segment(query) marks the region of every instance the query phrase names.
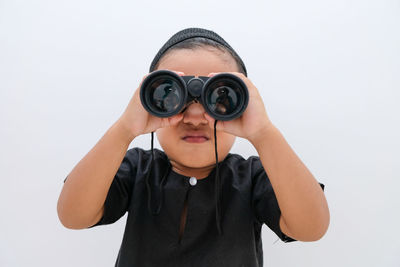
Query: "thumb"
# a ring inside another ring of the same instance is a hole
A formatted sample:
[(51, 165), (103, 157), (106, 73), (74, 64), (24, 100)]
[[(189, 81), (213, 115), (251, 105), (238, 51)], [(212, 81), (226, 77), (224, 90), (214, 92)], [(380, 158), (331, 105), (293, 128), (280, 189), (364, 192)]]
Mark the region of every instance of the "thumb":
[(169, 118), (168, 117), (169, 121), (169, 124), (172, 126), (174, 126), (178, 124), (183, 118), (183, 113), (180, 113), (176, 115)]

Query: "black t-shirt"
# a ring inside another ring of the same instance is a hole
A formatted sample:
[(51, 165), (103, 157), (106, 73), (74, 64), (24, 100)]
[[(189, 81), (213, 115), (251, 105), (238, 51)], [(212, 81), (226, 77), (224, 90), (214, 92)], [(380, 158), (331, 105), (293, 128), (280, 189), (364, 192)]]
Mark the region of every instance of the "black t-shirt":
[[(205, 178), (190, 183), (190, 177), (182, 175), (170, 170), (163, 184), (160, 180), (168, 167), (168, 158), (162, 150), (154, 149), (155, 160), (150, 181), (152, 196), (152, 206), (162, 202), (160, 213), (154, 217), (148, 210), (148, 195), (145, 178), (151, 166), (151, 150), (144, 150), (140, 148), (133, 148), (128, 150), (110, 187), (105, 203), (104, 215), (98, 223), (90, 227), (114, 223), (128, 211), (128, 215), (123, 239), (115, 266), (129, 267), (133, 266), (137, 267), (168, 266), (174, 267), (187, 266), (197, 267), (230, 266), (256, 267), (263, 266), (263, 256), (261, 234), (261, 228), (264, 223), (284, 242), (296, 241), (281, 232), (279, 221), (281, 213), (273, 188), (259, 158), (255, 156), (245, 159), (239, 155), (229, 153), (223, 161), (219, 163), (219, 173), (221, 184), (221, 223), (223, 235), (218, 234), (216, 223), (214, 189), (215, 169)], [(187, 197), (187, 216), (182, 239), (178, 238), (182, 212)], [(159, 193), (163, 190), (163, 196)], [(324, 185), (320, 184), (323, 190)]]

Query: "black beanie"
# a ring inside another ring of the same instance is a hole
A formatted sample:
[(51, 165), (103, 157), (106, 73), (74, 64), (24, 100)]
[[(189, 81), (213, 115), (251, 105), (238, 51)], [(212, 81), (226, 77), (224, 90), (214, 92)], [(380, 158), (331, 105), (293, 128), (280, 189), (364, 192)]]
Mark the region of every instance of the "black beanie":
[(230, 51), (234, 55), (236, 56), (239, 61), (239, 63), (243, 69), (246, 76), (247, 76), (247, 71), (245, 65), (242, 60), (232, 47), (221, 37), (216, 33), (212, 31), (200, 28), (188, 28), (178, 32), (171, 37), (161, 48), (156, 55), (151, 64), (149, 70), (150, 72), (154, 71), (156, 65), (160, 59), (165, 53), (168, 49), (181, 42), (191, 38), (200, 37), (212, 40), (220, 44)]

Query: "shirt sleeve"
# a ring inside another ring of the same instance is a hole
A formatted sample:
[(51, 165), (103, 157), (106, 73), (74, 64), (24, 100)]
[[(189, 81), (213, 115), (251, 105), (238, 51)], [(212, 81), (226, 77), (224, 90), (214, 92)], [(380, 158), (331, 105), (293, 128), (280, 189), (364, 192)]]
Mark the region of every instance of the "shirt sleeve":
[[(253, 178), (252, 199), (252, 203), (255, 216), (260, 223), (265, 223), (279, 238), (281, 240), (286, 243), (296, 241), (298, 241), (284, 234), (281, 229), (279, 224), (281, 213), (276, 196), (270, 181), (263, 167), (261, 167), (255, 173)], [(323, 191), (324, 189), (324, 184), (319, 183)]]
[[(111, 184), (104, 203), (104, 213), (101, 219), (95, 224), (87, 228), (91, 228), (100, 225), (110, 224), (115, 222), (125, 214), (129, 207), (132, 196), (134, 186), (134, 182), (136, 173), (136, 169), (138, 158), (138, 153), (134, 148), (127, 151), (117, 172)], [(68, 177), (63, 181), (65, 182)]]
[(90, 228), (101, 225), (105, 225), (110, 224), (115, 222), (123, 216), (129, 208), (130, 203), (132, 198), (132, 194), (134, 190), (135, 179), (138, 159), (138, 154), (135, 149), (131, 149), (127, 151), (127, 152), (113, 180), (108, 192), (104, 205), (104, 213), (101, 219), (94, 225), (87, 228)]

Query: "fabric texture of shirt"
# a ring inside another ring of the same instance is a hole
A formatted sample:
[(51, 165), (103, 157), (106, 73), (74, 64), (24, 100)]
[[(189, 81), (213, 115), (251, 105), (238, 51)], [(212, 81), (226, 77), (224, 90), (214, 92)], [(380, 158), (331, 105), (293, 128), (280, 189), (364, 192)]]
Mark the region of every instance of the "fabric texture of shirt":
[[(148, 195), (145, 179), (151, 165), (151, 151), (138, 148), (133, 148), (128, 150), (112, 182), (104, 204), (104, 214), (100, 221), (89, 228), (114, 223), (128, 211), (128, 215), (123, 238), (115, 266), (122, 267), (184, 266), (201, 267), (227, 266), (250, 267), (263, 267), (263, 256), (261, 230), (263, 224), (267, 225), (283, 242), (297, 241), (285, 235), (281, 230), (279, 224), (281, 212), (273, 188), (258, 156), (251, 156), (247, 160), (237, 154), (228, 154), (224, 160), (219, 163), (219, 173), (221, 181), (221, 224), (224, 235), (218, 235), (216, 224), (214, 190), (215, 168), (206, 178), (198, 179), (194, 186), (190, 182), (190, 177), (182, 175), (170, 170), (163, 184), (159, 184), (167, 170), (169, 159), (163, 151), (154, 148), (154, 165), (150, 176), (151, 192), (151, 206), (157, 207), (162, 203), (159, 215), (150, 214), (148, 208)], [(187, 216), (182, 238), (179, 237), (182, 212), (186, 200), (187, 202)], [(325, 185), (319, 183), (323, 190)]]

